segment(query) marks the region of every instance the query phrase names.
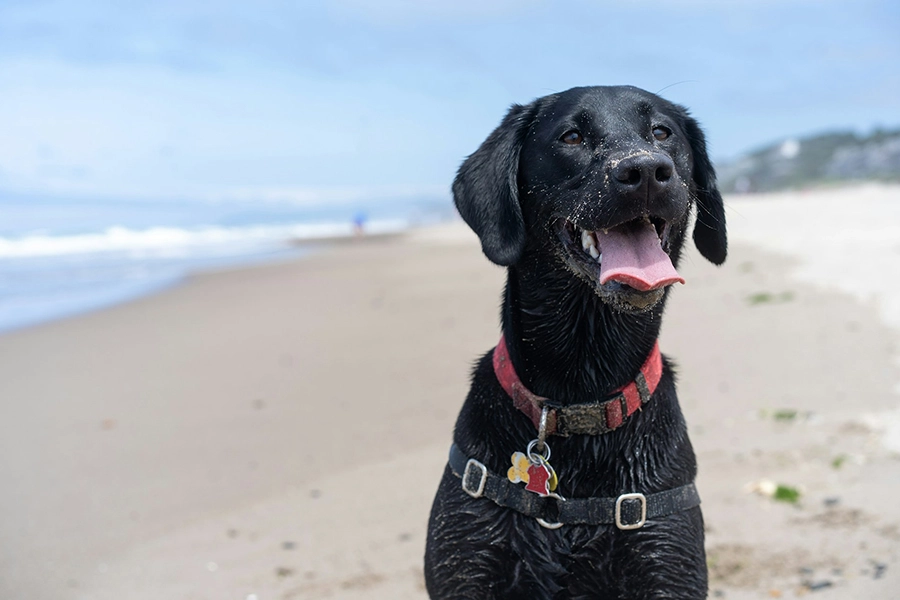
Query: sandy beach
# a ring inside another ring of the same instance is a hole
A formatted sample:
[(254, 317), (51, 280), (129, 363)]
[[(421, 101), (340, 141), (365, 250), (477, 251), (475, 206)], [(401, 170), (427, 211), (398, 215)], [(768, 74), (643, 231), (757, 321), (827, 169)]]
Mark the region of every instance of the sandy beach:
[[(474, 359), (496, 344), (504, 270), (489, 263), (463, 223), (454, 223), (397, 237), (334, 245), (297, 261), (194, 276), (182, 286), (113, 308), (0, 336), (0, 598), (32, 600), (107, 599), (275, 600), (327, 598), (425, 599), (421, 562), (428, 514)], [(900, 266), (900, 187), (864, 187), (726, 200), (732, 244), (728, 261), (721, 269), (708, 264), (691, 247), (679, 270), (688, 282), (671, 294), (660, 346), (679, 366), (679, 394), (698, 456), (711, 578), (710, 598), (894, 599), (900, 586)], [(766, 491), (777, 485), (799, 492), (797, 502), (778, 501)]]

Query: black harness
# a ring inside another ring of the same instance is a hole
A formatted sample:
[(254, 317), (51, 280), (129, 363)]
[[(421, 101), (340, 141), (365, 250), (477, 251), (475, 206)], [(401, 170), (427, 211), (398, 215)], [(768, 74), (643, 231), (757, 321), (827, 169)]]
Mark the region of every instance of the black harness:
[(589, 525), (614, 524), (621, 530), (639, 529), (649, 520), (694, 508), (701, 503), (696, 487), (693, 483), (655, 494), (626, 493), (617, 497), (564, 499), (557, 494), (542, 496), (530, 492), (511, 482), (506, 477), (493, 474), (480, 461), (469, 457), (454, 444), (450, 448), (449, 464), (454, 474), (461, 479), (462, 490), (474, 498), (486, 498), (501, 506), (512, 509), (536, 520), (545, 528), (556, 529), (564, 525), (584, 524)]

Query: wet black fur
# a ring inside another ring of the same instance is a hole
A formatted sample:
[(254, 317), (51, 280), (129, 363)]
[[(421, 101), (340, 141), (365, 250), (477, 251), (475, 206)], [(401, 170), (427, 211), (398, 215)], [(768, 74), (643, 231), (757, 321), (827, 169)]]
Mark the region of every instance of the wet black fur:
[[(502, 310), (502, 324), (513, 363), (523, 383), (536, 393), (562, 403), (594, 402), (633, 379), (658, 336), (665, 297), (651, 307), (638, 309), (614, 301), (567, 262), (553, 223), (563, 216), (591, 231), (648, 213), (664, 215), (671, 225), (669, 252), (676, 264), (686, 235), (689, 213), (695, 204), (699, 213), (693, 239), (704, 257), (719, 265), (727, 256), (724, 212), (701, 130), (684, 108), (632, 87), (578, 88), (512, 107), (503, 122), (463, 164), (452, 187), (459, 213), (480, 237), (486, 257), (509, 268)], [(555, 531), (542, 528), (536, 521), (484, 499), (470, 499), (448, 467), (438, 490), (431, 514), (425, 560), (426, 585), (431, 598), (608, 599), (706, 598), (707, 582), (702, 515), (697, 508), (653, 521), (637, 531), (620, 531), (614, 526), (566, 526)], [(567, 497), (614, 496), (635, 490), (649, 495), (694, 481), (696, 462), (677, 399), (671, 363), (666, 359), (662, 380), (651, 401), (616, 430), (601, 436), (551, 437), (552, 463), (560, 477), (560, 493)], [(522, 451), (535, 436), (534, 426), (512, 404), (494, 376), (490, 351), (477, 363), (469, 393), (456, 424), (454, 441), (468, 456), (479, 458), (493, 473), (505, 474), (513, 451)], [(617, 193), (608, 176), (615, 158), (643, 151), (666, 154), (674, 161), (678, 183), (660, 197), (637, 198)], [(560, 143), (559, 137), (570, 129), (579, 129), (585, 141), (578, 148)], [(667, 141), (656, 141), (651, 129), (661, 122), (673, 132)]]

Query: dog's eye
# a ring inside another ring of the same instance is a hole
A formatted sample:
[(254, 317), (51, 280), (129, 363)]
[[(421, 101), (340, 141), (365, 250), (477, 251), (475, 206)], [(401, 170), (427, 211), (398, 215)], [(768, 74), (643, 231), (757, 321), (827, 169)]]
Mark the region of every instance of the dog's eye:
[(566, 144), (575, 145), (581, 144), (583, 140), (582, 136), (579, 132), (575, 130), (571, 130), (562, 135), (560, 139)]
[(656, 140), (662, 141), (667, 139), (671, 135), (671, 131), (667, 128), (662, 126), (656, 126), (652, 131), (653, 135)]

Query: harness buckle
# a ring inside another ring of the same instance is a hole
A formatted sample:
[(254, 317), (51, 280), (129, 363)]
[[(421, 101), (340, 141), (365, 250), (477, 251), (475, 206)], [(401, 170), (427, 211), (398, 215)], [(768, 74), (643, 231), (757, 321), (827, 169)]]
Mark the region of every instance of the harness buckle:
[[(618, 529), (623, 530), (633, 530), (641, 528), (646, 522), (647, 508), (647, 499), (642, 493), (627, 493), (619, 496), (616, 501), (615, 508), (615, 523)], [(641, 504), (641, 516), (639, 521), (635, 523), (623, 523), (621, 517), (621, 511), (622, 503), (627, 500), (639, 500)]]
[[(485, 465), (471, 457), (467, 462), (461, 480), (461, 487), (467, 494), (474, 498), (482, 497), (488, 477), (488, 471)], [(476, 471), (480, 471), (480, 478), (477, 486), (473, 489), (467, 485), (470, 478), (470, 474), (475, 475)]]

